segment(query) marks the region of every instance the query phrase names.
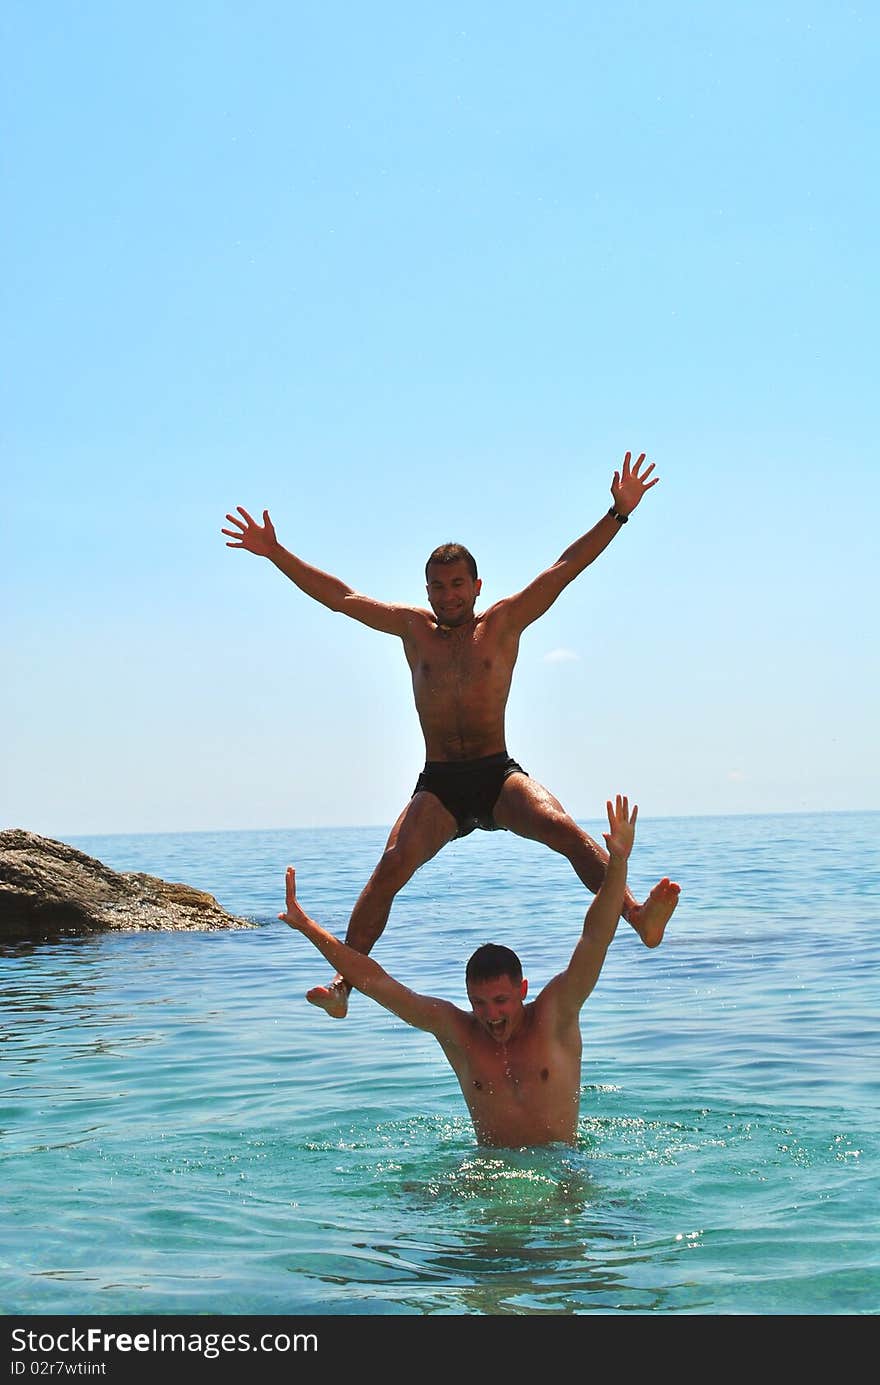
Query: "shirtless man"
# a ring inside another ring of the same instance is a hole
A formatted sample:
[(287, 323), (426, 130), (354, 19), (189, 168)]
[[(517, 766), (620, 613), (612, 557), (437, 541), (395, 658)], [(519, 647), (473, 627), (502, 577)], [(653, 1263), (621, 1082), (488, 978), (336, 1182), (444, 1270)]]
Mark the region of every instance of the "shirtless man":
[[(346, 945), (306, 915), (296, 900), (294, 868), (286, 870), (286, 911), (278, 917), (308, 938), (349, 983), (412, 1026), (434, 1034), (456, 1075), (480, 1145), (513, 1148), (575, 1141), (579, 1115), (582, 1046), (579, 1013), (597, 981), (622, 910), (626, 891), (627, 863), (634, 839), (637, 806), (630, 813), (627, 798), (618, 795), (614, 804), (607, 802), (609, 829), (604, 835), (609, 857), (599, 889), (586, 914), (582, 935), (565, 970), (556, 975), (532, 1002), (524, 1003), (529, 986), (515, 952), (495, 944), (486, 944), (475, 952), (467, 964), (466, 983), (470, 1014), (445, 1000), (415, 993), (394, 979), (370, 957)], [(662, 882), (675, 894), (678, 890), (669, 880)]]
[[(611, 483), (612, 506), (597, 523), (524, 589), (475, 614), (481, 584), (473, 556), (460, 544), (446, 544), (435, 550), (425, 566), (429, 609), (384, 603), (358, 593), (340, 580), (306, 563), (280, 545), (267, 510), (260, 526), (242, 507), (225, 517), (235, 528), (222, 530), (228, 545), (267, 558), (309, 597), (376, 630), (400, 637), (411, 672), (414, 698), (426, 745), (426, 764), (409, 801), (392, 828), (383, 855), (357, 901), (348, 925), (345, 942), (361, 953), (369, 953), (385, 928), (394, 898), (415, 872), (453, 839), (476, 829), (504, 829), (540, 842), (565, 856), (585, 886), (595, 894), (604, 879), (607, 855), (573, 820), (559, 802), (508, 755), (505, 736), (505, 711), (522, 632), (549, 609), (563, 590), (608, 546), (658, 477), (651, 478), (653, 462), (643, 469), (644, 453), (632, 464), (629, 451)], [(621, 912), (648, 947), (657, 947), (679, 896), (659, 882), (641, 904), (626, 889)], [(329, 985), (312, 988), (306, 998), (336, 1018), (346, 1015), (350, 987), (339, 974)]]

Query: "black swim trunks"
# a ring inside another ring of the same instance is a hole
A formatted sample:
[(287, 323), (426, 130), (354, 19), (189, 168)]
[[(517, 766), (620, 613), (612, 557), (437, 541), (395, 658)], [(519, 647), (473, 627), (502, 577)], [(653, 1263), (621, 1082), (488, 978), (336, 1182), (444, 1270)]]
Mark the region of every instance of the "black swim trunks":
[(490, 756), (464, 761), (427, 762), (417, 781), (414, 792), (429, 791), (437, 797), (458, 823), (457, 837), (464, 837), (477, 828), (488, 831), (499, 830), (492, 813), (505, 780), (513, 773), (527, 773), (505, 751)]

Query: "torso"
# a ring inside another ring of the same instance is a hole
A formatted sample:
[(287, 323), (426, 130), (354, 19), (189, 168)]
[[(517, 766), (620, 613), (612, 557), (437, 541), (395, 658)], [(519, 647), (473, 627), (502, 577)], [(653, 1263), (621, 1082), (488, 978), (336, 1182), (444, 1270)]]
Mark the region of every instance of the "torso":
[(558, 1142), (573, 1143), (576, 1136), (579, 1108), (581, 1061), (580, 1026), (575, 1022), (563, 1039), (556, 1035), (547, 1015), (542, 1013), (537, 1002), (525, 1006), (523, 1026), (505, 1046), (495, 1042), (472, 1016), (465, 1043), (443, 1045), (445, 1054), (455, 1072), (472, 1119), (479, 1144), (512, 1148)]
[(518, 638), (505, 631), (493, 609), (472, 619), (465, 627), (440, 627), (431, 613), (417, 611), (403, 643), (411, 671), (415, 702), (425, 740), (426, 759), (442, 761), (470, 759), (505, 751), (505, 711), (518, 650)]

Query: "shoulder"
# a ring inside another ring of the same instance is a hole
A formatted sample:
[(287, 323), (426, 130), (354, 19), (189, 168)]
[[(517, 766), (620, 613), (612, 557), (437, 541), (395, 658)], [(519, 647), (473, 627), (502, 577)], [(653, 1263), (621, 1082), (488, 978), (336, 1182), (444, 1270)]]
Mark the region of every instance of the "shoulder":
[(436, 629), (437, 623), (436, 618), (430, 610), (424, 608), (412, 606), (402, 606), (398, 608), (402, 616), (413, 630), (420, 631), (430, 631)]
[(511, 606), (512, 598), (508, 596), (499, 599), (479, 614), (478, 618), (487, 622), (493, 622), (502, 619)]
[(580, 1036), (579, 1017), (582, 1005), (577, 1003), (567, 983), (567, 972), (562, 972), (553, 977), (544, 987), (533, 1002), (534, 1023), (546, 1029), (554, 1031), (559, 1038)]
[(513, 593), (501, 598), (486, 610), (485, 619), (491, 626), (498, 637), (510, 635), (518, 637), (529, 622), (529, 609), (531, 598), (529, 590)]
[(431, 1007), (431, 1021), (430, 1030), (445, 1049), (451, 1047), (465, 1049), (469, 1046), (474, 1026), (473, 1015), (450, 1002), (433, 997)]
[(436, 624), (433, 614), (425, 609), (401, 604), (394, 604), (386, 607), (393, 625), (393, 631), (406, 641), (426, 639), (430, 631)]
[(400, 607), (400, 613), (401, 633), (404, 639), (412, 643), (421, 643), (430, 639), (437, 630), (437, 620), (431, 611), (417, 607)]
[(477, 620), (487, 635), (501, 637), (513, 630), (516, 625), (517, 609), (515, 599), (511, 595), (498, 600), (477, 616)]

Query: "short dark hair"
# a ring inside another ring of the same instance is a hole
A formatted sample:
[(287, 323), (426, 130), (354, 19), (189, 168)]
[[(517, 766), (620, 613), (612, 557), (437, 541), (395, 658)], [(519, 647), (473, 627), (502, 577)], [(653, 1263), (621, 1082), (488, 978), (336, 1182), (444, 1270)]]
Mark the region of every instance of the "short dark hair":
[(429, 567), (433, 564), (446, 565), (459, 561), (463, 561), (467, 564), (471, 577), (475, 582), (478, 578), (477, 565), (473, 556), (466, 547), (458, 543), (448, 542), (437, 547), (431, 554), (426, 564), (425, 573), (427, 580)]
[(517, 955), (510, 949), (505, 946), (492, 943), (483, 945), (474, 952), (466, 965), (466, 985), (489, 980), (504, 976), (518, 983), (523, 979), (522, 965)]

